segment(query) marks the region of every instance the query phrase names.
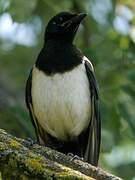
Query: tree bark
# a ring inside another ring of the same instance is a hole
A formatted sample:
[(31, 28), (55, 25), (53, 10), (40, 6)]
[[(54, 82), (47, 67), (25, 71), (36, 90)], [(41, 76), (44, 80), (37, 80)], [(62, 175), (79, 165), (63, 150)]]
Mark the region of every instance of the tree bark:
[(26, 140), (18, 138), (15, 137), (7, 133), (3, 130), (0, 130), (0, 169), (1, 175), (3, 180), (20, 179), (24, 180), (31, 179), (81, 179), (86, 180), (84, 179), (94, 180), (92, 179), (103, 180), (105, 179), (110, 180), (120, 180), (120, 178), (110, 174), (104, 171), (100, 168), (95, 167), (89, 164), (77, 159), (74, 159), (71, 157), (56, 151), (46, 147), (41, 146), (37, 144), (33, 144), (31, 140)]

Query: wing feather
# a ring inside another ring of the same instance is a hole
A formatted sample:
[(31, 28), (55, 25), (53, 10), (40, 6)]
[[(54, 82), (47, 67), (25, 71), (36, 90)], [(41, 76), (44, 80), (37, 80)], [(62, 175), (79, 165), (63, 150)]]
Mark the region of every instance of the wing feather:
[(100, 115), (99, 98), (99, 89), (97, 81), (95, 77), (95, 76), (92, 65), (91, 64), (89, 61), (84, 59), (84, 62), (88, 78), (89, 82), (90, 89), (91, 95), (91, 118), (89, 126), (89, 130), (88, 141), (85, 153), (84, 160), (91, 163), (92, 164), (96, 166), (97, 166), (99, 157), (100, 146), (101, 136), (101, 124)]
[(37, 138), (38, 143), (39, 141), (39, 135), (38, 131), (39, 133), (39, 128), (38, 127), (36, 118), (33, 111), (32, 98), (31, 94), (32, 84), (32, 72), (33, 68), (30, 72), (29, 76), (26, 83), (25, 94), (25, 100), (27, 107), (28, 108), (32, 123), (35, 129), (36, 136)]

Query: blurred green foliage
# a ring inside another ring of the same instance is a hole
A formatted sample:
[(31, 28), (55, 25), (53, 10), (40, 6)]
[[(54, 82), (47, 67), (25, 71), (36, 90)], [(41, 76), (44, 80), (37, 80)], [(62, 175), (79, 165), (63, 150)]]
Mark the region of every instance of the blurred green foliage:
[(0, 84), (0, 127), (5, 129), (9, 132), (19, 137), (27, 138), (30, 137), (35, 138), (34, 132), (25, 104), (24, 99), (25, 85), (30, 69), (34, 63), (40, 50), (42, 47), (45, 27), (50, 17), (61, 11), (86, 12), (89, 14), (80, 28), (75, 42), (77, 45), (86, 55), (90, 59), (94, 65), (97, 77), (100, 85), (101, 105), (102, 127), (102, 143), (100, 161), (100, 166), (113, 173), (125, 179), (135, 179), (135, 91), (135, 2), (132, 0), (71, 0), (34, 0), (30, 1), (22, 0), (0, 0)]

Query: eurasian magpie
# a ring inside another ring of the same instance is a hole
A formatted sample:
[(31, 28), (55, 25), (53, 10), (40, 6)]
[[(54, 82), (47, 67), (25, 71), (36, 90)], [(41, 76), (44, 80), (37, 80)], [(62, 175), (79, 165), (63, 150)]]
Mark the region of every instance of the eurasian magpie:
[(43, 48), (39, 54), (36, 62), (32, 68), (26, 84), (26, 102), (32, 122), (35, 128), (36, 135), (39, 143), (57, 150), (64, 153), (70, 153), (82, 157), (87, 162), (97, 166), (99, 157), (101, 129), (100, 120), (99, 97), (99, 89), (92, 64), (73, 43), (74, 38), (78, 29), (79, 25), (86, 15), (85, 13), (80, 13), (78, 14), (66, 12), (61, 12), (52, 18), (47, 25), (45, 35)]

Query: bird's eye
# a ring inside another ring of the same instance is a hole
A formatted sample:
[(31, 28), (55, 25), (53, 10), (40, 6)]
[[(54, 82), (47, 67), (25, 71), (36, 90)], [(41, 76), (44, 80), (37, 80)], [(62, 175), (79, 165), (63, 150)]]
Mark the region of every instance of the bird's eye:
[(53, 24), (56, 25), (56, 22), (54, 20)]

